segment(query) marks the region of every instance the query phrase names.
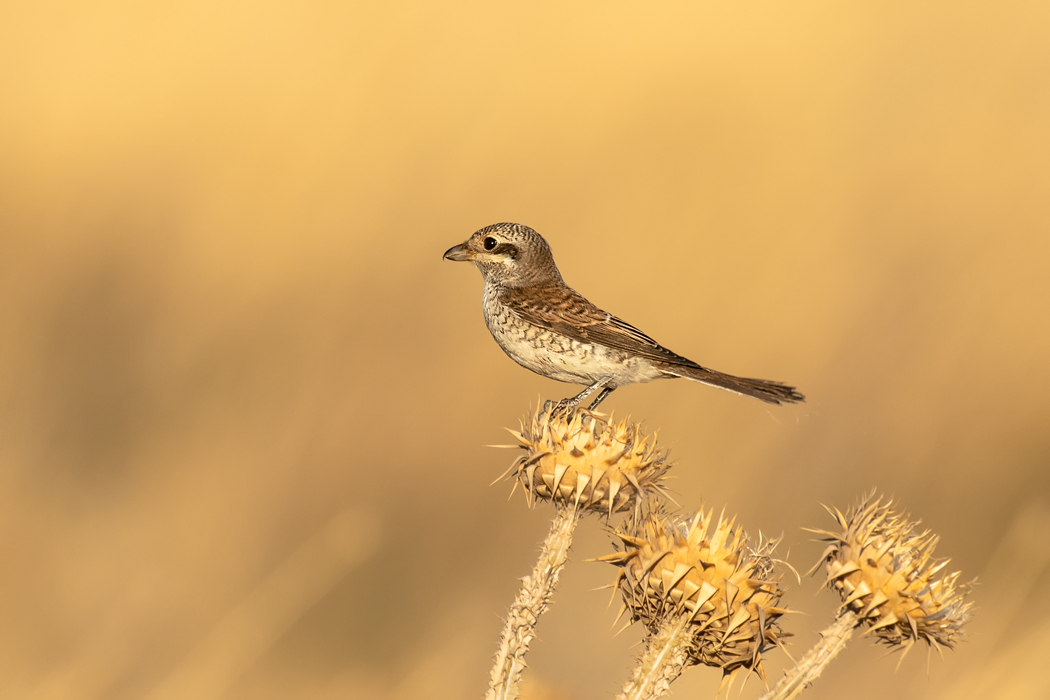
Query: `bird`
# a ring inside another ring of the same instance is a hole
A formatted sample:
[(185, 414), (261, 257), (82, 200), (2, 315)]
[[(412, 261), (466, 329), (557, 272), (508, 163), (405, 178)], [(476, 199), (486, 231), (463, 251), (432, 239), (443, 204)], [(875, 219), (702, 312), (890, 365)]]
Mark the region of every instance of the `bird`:
[(773, 381), (738, 377), (709, 369), (664, 347), (637, 328), (594, 305), (564, 282), (547, 241), (536, 230), (521, 224), (505, 222), (484, 227), (443, 254), (444, 260), (473, 262), (484, 278), (483, 309), (485, 322), (496, 343), (518, 364), (549, 379), (586, 386), (577, 396), (557, 403), (570, 410), (597, 391), (598, 395), (587, 408), (594, 411), (617, 387), (667, 378), (684, 378), (773, 404), (804, 402), (805, 397), (792, 386)]

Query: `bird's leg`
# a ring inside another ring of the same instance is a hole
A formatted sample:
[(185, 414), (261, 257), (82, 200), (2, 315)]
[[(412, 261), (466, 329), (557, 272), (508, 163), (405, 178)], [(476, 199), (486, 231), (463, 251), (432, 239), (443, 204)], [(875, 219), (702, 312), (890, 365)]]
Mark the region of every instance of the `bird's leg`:
[(593, 402), (588, 406), (588, 410), (592, 411), (614, 391), (616, 387), (603, 387), (602, 390)]

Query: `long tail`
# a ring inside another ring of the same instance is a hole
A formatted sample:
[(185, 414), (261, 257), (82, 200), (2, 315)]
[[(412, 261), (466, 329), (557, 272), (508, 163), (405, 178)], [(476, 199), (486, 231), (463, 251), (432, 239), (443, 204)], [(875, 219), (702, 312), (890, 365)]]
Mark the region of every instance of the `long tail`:
[(794, 403), (803, 402), (806, 398), (793, 387), (777, 382), (759, 379), (737, 377), (698, 366), (678, 365), (666, 364), (662, 368), (667, 374), (688, 379), (720, 388), (743, 395), (753, 397), (771, 404)]

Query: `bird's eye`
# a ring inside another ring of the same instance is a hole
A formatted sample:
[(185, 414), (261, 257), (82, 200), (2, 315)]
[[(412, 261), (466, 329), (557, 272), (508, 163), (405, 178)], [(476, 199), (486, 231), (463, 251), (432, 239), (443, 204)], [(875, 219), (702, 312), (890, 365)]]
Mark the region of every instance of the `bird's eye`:
[(486, 237), (483, 242), (483, 245), (486, 251), (490, 251), (494, 249), (498, 245), (498, 241), (496, 239), (491, 237)]

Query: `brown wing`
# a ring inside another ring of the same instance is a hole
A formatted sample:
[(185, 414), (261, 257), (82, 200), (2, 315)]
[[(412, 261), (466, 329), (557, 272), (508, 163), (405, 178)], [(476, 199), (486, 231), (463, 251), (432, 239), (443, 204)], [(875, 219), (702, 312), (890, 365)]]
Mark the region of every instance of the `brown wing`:
[(545, 286), (503, 290), (499, 297), (500, 301), (514, 313), (530, 323), (559, 333), (584, 343), (595, 343), (622, 350), (653, 360), (674, 365), (696, 368), (701, 366), (666, 349), (638, 329), (608, 313), (601, 310), (575, 291), (565, 286)]
[(766, 380), (736, 377), (705, 368), (664, 348), (636, 328), (596, 307), (575, 291), (563, 286), (557, 287), (548, 286), (506, 290), (498, 296), (502, 303), (521, 318), (537, 326), (557, 332), (581, 342), (596, 343), (621, 350), (661, 363), (669, 375), (684, 377), (774, 404), (802, 402), (806, 398), (790, 386)]

